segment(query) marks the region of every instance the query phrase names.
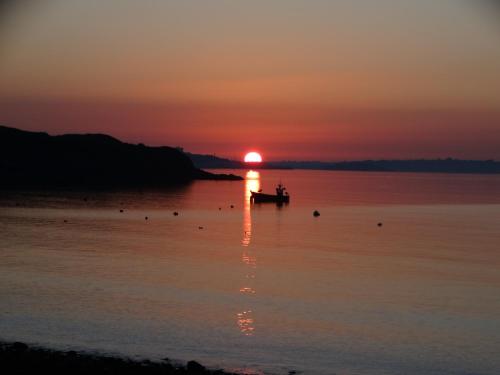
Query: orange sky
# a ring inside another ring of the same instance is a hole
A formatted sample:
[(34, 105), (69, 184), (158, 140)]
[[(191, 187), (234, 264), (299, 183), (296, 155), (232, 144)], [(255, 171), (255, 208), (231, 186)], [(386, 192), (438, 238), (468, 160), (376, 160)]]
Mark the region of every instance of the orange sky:
[(57, 134), (67, 132), (106, 132), (126, 141), (181, 146), (190, 151), (238, 158), (250, 148), (258, 149), (269, 159), (310, 159), (329, 160), (375, 158), (454, 157), (500, 159), (500, 28), (495, 15), (473, 2), (420, 0), (416, 1), (382, 0), (377, 2), (310, 0), (243, 1), (217, 0), (209, 1), (112, 0), (108, 1), (27, 0), (23, 6), (7, 5), (0, 9), (0, 124)]

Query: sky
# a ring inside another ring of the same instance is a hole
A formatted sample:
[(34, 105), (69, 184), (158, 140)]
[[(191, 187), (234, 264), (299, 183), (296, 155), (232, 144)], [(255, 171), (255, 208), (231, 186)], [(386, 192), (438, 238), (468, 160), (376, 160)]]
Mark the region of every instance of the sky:
[(266, 160), (349, 160), (392, 158), (402, 159), (451, 157), (473, 159), (500, 159), (500, 7), (492, 0), (209, 0), (85, 0), (0, 0), (0, 124), (28, 130), (44, 131), (51, 134), (74, 133), (106, 133), (128, 142), (182, 147), (187, 151), (240, 159), (249, 150), (259, 150)]

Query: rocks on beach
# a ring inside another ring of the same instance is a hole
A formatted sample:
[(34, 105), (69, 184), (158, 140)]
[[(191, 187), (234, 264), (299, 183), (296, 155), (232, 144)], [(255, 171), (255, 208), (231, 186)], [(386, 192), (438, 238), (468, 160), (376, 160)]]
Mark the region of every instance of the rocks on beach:
[(87, 375), (94, 374), (147, 375), (151, 374), (176, 375), (215, 374), (222, 375), (231, 374), (220, 370), (212, 370), (208, 369), (196, 361), (189, 361), (185, 366), (174, 364), (167, 359), (157, 362), (146, 360), (138, 360), (72, 351), (60, 351), (30, 346), (22, 342), (6, 343), (0, 342), (0, 361), (3, 373), (10, 374), (39, 374), (37, 373)]
[(11, 346), (11, 348), (15, 351), (24, 351), (28, 350), (29, 346), (24, 343), (20, 342), (14, 342)]
[(197, 373), (204, 373), (206, 370), (206, 368), (202, 365), (195, 361), (189, 361), (187, 364), (186, 369), (187, 367), (188, 372)]

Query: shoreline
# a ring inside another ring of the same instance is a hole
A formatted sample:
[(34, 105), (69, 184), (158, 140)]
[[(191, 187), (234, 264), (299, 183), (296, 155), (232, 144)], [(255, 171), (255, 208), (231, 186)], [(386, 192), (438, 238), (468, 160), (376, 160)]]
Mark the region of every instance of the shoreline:
[(95, 374), (133, 374), (148, 375), (152, 374), (175, 375), (236, 375), (235, 373), (227, 372), (221, 369), (209, 369), (195, 361), (188, 361), (185, 365), (172, 361), (168, 358), (158, 361), (131, 359), (133, 358), (82, 351), (68, 351), (52, 349), (43, 346), (31, 345), (20, 342), (10, 342), (0, 341), (0, 369), (4, 372), (15, 374), (31, 374), (38, 373), (86, 375)]

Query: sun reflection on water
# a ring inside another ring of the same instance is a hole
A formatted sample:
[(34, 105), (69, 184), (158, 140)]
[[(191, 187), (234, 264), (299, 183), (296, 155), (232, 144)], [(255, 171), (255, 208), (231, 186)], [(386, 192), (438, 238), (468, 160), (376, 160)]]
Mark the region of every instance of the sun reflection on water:
[[(253, 253), (250, 246), (252, 233), (252, 229), (251, 206), (250, 201), (251, 191), (259, 191), (260, 187), (260, 176), (259, 172), (250, 170), (246, 173), (244, 198), (243, 237), (241, 243), (243, 247), (242, 258), (242, 262), (245, 266), (245, 277), (243, 286), (239, 290), (240, 293), (248, 297), (254, 296), (257, 292), (252, 285), (255, 279), (255, 271), (257, 267), (257, 258)], [(253, 314), (251, 308), (247, 308), (237, 314), (237, 323), (241, 333), (247, 336), (252, 336), (255, 330)], [(244, 305), (248, 305), (247, 299)]]
[(245, 180), (244, 208), (243, 233), (242, 245), (246, 247), (250, 244), (252, 227), (251, 222), (251, 208), (250, 201), (251, 191), (259, 191), (260, 187), (260, 176), (259, 172), (251, 170), (247, 172)]
[(238, 318), (238, 325), (242, 333), (248, 336), (249, 336), (253, 335), (254, 329), (253, 325), (254, 321), (251, 314), (252, 314), (252, 310), (248, 310), (237, 314)]

